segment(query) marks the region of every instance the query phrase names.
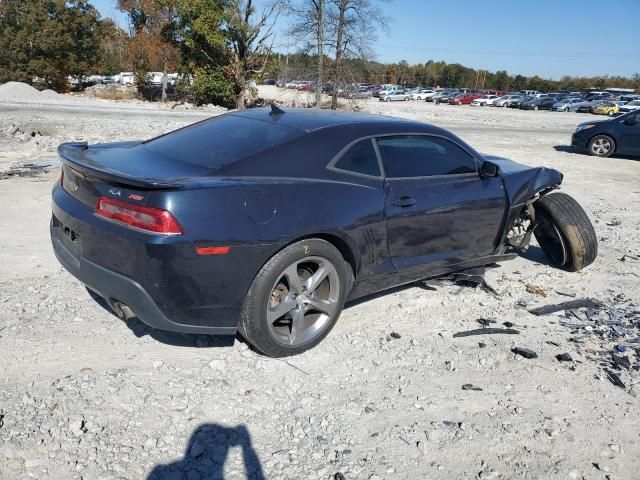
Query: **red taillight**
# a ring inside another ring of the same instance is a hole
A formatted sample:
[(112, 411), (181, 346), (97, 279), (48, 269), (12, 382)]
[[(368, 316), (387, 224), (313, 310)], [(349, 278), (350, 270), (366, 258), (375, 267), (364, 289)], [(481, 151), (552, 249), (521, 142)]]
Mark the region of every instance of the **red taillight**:
[(106, 197), (99, 197), (96, 208), (96, 214), (115, 221), (120, 222), (129, 226), (151, 232), (170, 235), (176, 235), (184, 233), (182, 229), (171, 213), (166, 210), (150, 207), (141, 206)]

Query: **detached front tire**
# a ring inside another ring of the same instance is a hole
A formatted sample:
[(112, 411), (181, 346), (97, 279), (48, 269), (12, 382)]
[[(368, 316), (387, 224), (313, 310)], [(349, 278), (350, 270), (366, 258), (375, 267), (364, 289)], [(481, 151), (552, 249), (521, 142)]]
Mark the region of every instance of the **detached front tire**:
[(319, 239), (308, 239), (290, 245), (273, 256), (259, 271), (249, 289), (245, 301), (239, 327), (240, 334), (260, 352), (271, 357), (283, 357), (298, 354), (314, 347), (328, 335), (341, 313), (349, 290), (353, 282), (353, 273), (350, 265), (346, 262), (337, 248), (327, 241)]
[(536, 220), (536, 225), (534, 231), (535, 236), (545, 254), (556, 267), (572, 272), (576, 272), (591, 264), (597, 258), (598, 244), (596, 234), (592, 224), (582, 207), (569, 195), (562, 193), (552, 193), (542, 197), (534, 204)]

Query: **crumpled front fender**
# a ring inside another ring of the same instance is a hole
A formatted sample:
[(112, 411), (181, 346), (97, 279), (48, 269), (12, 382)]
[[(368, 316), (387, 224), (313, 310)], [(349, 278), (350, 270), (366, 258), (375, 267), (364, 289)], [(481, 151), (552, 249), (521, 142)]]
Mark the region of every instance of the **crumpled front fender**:
[(537, 193), (548, 188), (553, 188), (561, 184), (563, 177), (562, 173), (554, 169), (545, 167), (531, 167), (517, 163), (505, 158), (485, 155), (485, 159), (499, 166), (504, 183), (509, 202), (512, 207), (523, 204)]

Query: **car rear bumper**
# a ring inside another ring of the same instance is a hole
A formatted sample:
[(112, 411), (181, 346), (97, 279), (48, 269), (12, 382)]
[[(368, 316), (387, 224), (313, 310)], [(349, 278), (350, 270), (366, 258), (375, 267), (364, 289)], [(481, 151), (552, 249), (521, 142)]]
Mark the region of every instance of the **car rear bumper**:
[(59, 237), (60, 233), (57, 227), (51, 225), (51, 238), (54, 252), (59, 262), (73, 275), (93, 291), (105, 299), (109, 305), (115, 312), (122, 311), (122, 305), (128, 307), (138, 319), (150, 327), (162, 330), (186, 333), (212, 334), (219, 335), (234, 335), (237, 329), (233, 327), (223, 327), (180, 324), (168, 318), (161, 310), (146, 290), (137, 282), (127, 277), (96, 264), (84, 258), (79, 258), (70, 251)]

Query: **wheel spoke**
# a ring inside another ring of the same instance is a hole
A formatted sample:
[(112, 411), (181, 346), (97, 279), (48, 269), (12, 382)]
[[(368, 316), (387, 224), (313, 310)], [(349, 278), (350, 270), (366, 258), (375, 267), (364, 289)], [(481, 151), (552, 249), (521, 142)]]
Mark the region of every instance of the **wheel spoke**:
[(309, 306), (313, 308), (311, 309), (317, 310), (330, 316), (332, 316), (336, 310), (337, 302), (334, 300), (328, 300), (316, 298), (310, 298), (308, 302)]
[(291, 329), (289, 337), (290, 343), (292, 345), (298, 345), (304, 342), (304, 310), (300, 308), (296, 308), (293, 312), (292, 317)]
[(313, 293), (329, 274), (330, 275), (334, 270), (334, 266), (326, 262), (321, 264), (315, 273), (308, 279), (306, 281), (304, 285), (308, 293)]
[(297, 304), (295, 300), (288, 295), (281, 303), (272, 308), (269, 308), (267, 314), (267, 318), (270, 324), (271, 324), (285, 315), (291, 311), (295, 308)]
[(298, 264), (296, 263), (286, 269), (283, 274), (286, 278), (288, 282), (289, 286), (289, 290), (294, 293), (298, 294), (302, 293), (303, 289), (302, 286), (303, 284), (298, 272)]

